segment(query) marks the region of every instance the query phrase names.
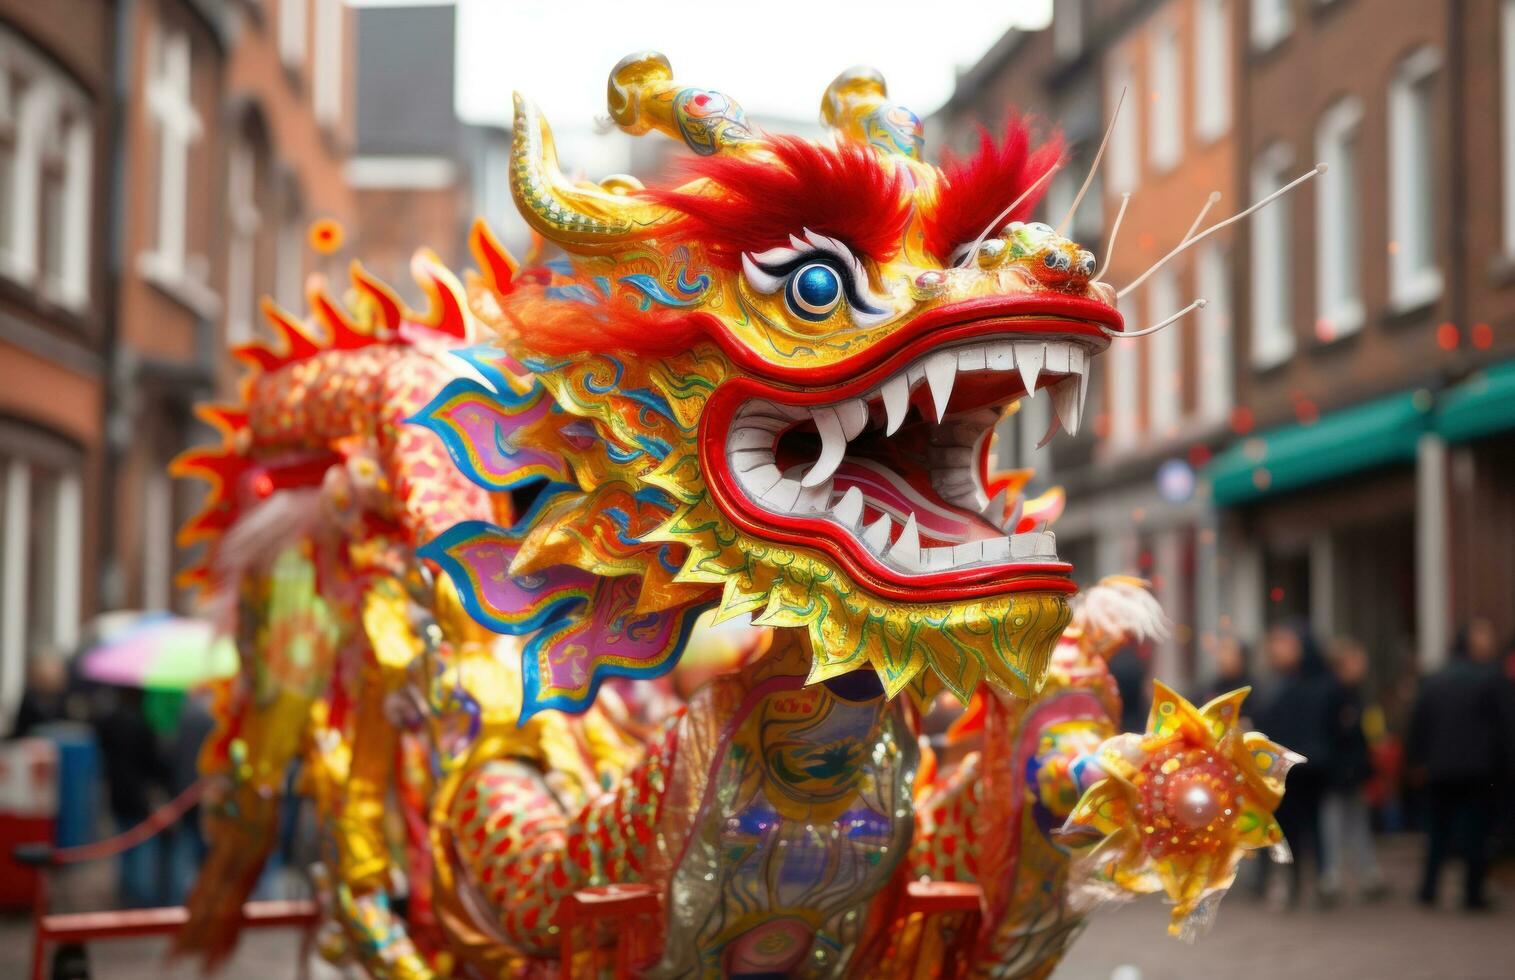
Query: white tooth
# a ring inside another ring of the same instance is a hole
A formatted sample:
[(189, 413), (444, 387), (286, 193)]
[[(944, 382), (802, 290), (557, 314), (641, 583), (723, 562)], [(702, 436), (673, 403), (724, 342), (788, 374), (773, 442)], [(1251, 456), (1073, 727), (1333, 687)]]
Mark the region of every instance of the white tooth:
[(1043, 437), (1037, 444), (1036, 448), (1040, 449), (1048, 444), (1056, 434), (1060, 427), (1061, 421), (1055, 410), (1051, 415), (1047, 430)]
[(891, 518), (887, 514), (881, 516), (872, 524), (865, 529), (861, 537), (865, 545), (873, 552), (881, 555), (889, 543), (889, 533), (892, 528)]
[(1002, 487), (988, 502), (980, 513), (992, 524), (998, 527), (998, 522), (1003, 519), (1005, 512), (1005, 504), (1007, 499), (1008, 487)]
[(1069, 373), (1081, 375), (1085, 373), (1087, 365), (1087, 354), (1083, 347), (1077, 344), (1069, 344)]
[(977, 563), (983, 559), (983, 543), (979, 541), (971, 541), (955, 545), (952, 549), (952, 565), (959, 566)]
[(1065, 341), (1050, 341), (1045, 345), (1046, 355), (1044, 370), (1060, 374), (1069, 374), (1071, 344)]
[(984, 370), (986, 366), (986, 353), (983, 346), (974, 346), (968, 348), (960, 349), (957, 354), (958, 366), (959, 371), (967, 371)]
[(1090, 363), (1087, 354), (1082, 347), (1075, 345), (1072, 350), (1070, 357), (1070, 372), (1077, 375), (1079, 394), (1079, 411), (1080, 417), (1085, 407), (1088, 388)]
[(1016, 502), (1012, 511), (1008, 518), (1000, 525), (1003, 530), (1013, 534), (1016, 528), (1021, 521), (1024, 503), (1024, 496), (1018, 496)]
[(783, 477), (775, 465), (769, 463), (742, 474), (742, 482), (750, 494), (760, 498), (776, 485)]
[(869, 417), (867, 403), (861, 399), (854, 399), (837, 405), (835, 409), (841, 421), (844, 437), (849, 441), (855, 438), (866, 428)]
[(863, 497), (860, 489), (854, 486), (849, 488), (842, 497), (832, 508), (832, 516), (846, 527), (850, 529), (857, 526), (862, 516), (863, 508)]
[(936, 411), (937, 421), (943, 419), (951, 395), (957, 368), (957, 359), (951, 351), (932, 354), (926, 361), (924, 367)]
[(1000, 371), (1009, 371), (1015, 366), (1014, 345), (1010, 342), (995, 342), (986, 346), (986, 367), (991, 370)]
[(798, 481), (781, 478), (775, 485), (762, 495), (761, 502), (772, 509), (785, 512), (792, 510), (801, 492), (801, 486)]
[(918, 570), (923, 571), (942, 571), (953, 567), (954, 563), (955, 547), (948, 546), (927, 548), (922, 551)]
[(785, 418), (797, 420), (807, 417), (809, 411), (802, 407), (787, 405), (765, 401), (757, 401), (744, 408), (743, 415), (750, 413), (778, 418)]
[(733, 431), (727, 442), (728, 451), (747, 450), (772, 450), (775, 440), (773, 432), (753, 427), (742, 427)]
[(1078, 435), (1081, 419), (1081, 405), (1079, 401), (1079, 383), (1077, 378), (1067, 377), (1055, 384), (1051, 390), (1054, 409), (1064, 428), (1070, 435)]
[(881, 392), (886, 411), (887, 419), (886, 435), (893, 435), (902, 424), (907, 414), (911, 387), (908, 378), (902, 373), (892, 377), (883, 384)]
[(921, 562), (921, 553), (918, 528), (914, 513), (911, 513), (887, 556), (895, 564), (908, 570), (919, 569)]
[(1045, 346), (1043, 342), (1022, 342), (1016, 344), (1016, 361), (1021, 374), (1027, 395), (1034, 394), (1036, 381), (1043, 368), (1045, 356)]
[(835, 409), (830, 407), (813, 408), (811, 413), (822, 441), (819, 458), (802, 481), (804, 487), (813, 487), (831, 478), (845, 456), (847, 442), (840, 417)]
[(1038, 536), (1037, 546), (1033, 553), (1040, 557), (1056, 557), (1056, 545), (1055, 532), (1049, 530), (1041, 532)]
[(1009, 558), (1011, 549), (1009, 537), (995, 537), (982, 541), (982, 557), (984, 561), (997, 561)]
[(767, 448), (738, 450), (730, 453), (728, 457), (732, 471), (740, 475), (744, 475), (753, 470), (765, 464), (772, 464), (775, 458), (771, 444)]
[(1036, 539), (1040, 536), (1035, 531), (1021, 534), (1015, 534), (1010, 538), (1012, 558), (1021, 559), (1032, 557), (1035, 553)]
[(803, 487), (800, 483), (803, 476), (803, 466), (794, 466), (784, 473), (785, 478), (794, 482), (801, 487), (797, 500), (790, 509), (792, 513), (814, 513), (823, 512), (828, 509), (832, 493), (832, 482), (827, 482), (814, 487)]

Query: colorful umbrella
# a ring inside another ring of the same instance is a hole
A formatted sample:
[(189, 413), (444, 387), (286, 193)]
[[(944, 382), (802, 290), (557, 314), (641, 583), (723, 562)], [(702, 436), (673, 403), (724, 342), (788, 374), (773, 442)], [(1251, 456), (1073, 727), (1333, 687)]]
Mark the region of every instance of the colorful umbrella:
[(79, 669), (83, 677), (106, 684), (141, 688), (152, 691), (183, 691), (208, 681), (233, 675), (239, 666), (236, 649), (229, 637), (218, 635), (210, 622), (163, 613), (139, 614), (126, 624), (112, 623), (97, 643), (84, 653)]

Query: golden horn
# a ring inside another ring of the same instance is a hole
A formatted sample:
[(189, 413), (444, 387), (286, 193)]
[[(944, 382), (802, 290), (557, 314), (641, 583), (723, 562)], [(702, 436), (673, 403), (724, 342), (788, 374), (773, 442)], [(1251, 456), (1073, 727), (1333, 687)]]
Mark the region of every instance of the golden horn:
[(883, 152), (920, 161), (924, 144), (924, 130), (920, 118), (906, 107), (889, 101), (884, 77), (873, 68), (855, 67), (842, 72), (827, 88), (822, 98), (821, 115), (823, 123), (848, 140), (870, 145)]
[(740, 105), (722, 93), (682, 85), (674, 81), (670, 62), (661, 52), (645, 51), (626, 56), (613, 69), (607, 82), (607, 105), (611, 117), (622, 130), (637, 136), (655, 130), (682, 141), (697, 154), (704, 155), (759, 148), (762, 144), (749, 128)]
[(574, 184), (561, 173), (550, 128), (532, 104), (517, 93), (514, 111), (514, 136), (510, 182), (513, 197), (526, 222), (542, 236), (573, 252), (592, 253), (614, 249), (624, 243), (652, 237), (676, 215), (670, 210), (630, 194), (623, 179), (612, 184), (611, 190), (596, 184)]

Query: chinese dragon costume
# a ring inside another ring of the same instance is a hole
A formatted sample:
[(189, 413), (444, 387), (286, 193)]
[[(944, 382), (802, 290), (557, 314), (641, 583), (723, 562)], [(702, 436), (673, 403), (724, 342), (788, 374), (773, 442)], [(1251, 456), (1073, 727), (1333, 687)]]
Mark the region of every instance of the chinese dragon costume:
[[(588, 887), (638, 885), (657, 899), (638, 970), (654, 976), (879, 976), (903, 971), (895, 952), (903, 937), (938, 927), (903, 901), (917, 878), (977, 885), (980, 925), (952, 939), (954, 963), (973, 975), (1046, 976), (1095, 899), (1163, 890), (1174, 904), (1175, 932), (1206, 922), (1245, 849), (1283, 845), (1273, 816), (1291, 753), (1237, 727), (1242, 691), (1198, 709), (1159, 685), (1148, 732), (1122, 736), (1104, 655), (1121, 642), (1157, 636), (1163, 618), (1140, 582), (1110, 579), (1079, 597), (1047, 523), (1056, 507), (1022, 498), (1026, 475), (991, 470), (994, 426), (1023, 397), (1050, 397), (1055, 430), (1078, 431), (1093, 362), (1125, 328), (1090, 251), (1028, 217), (1062, 152), (1017, 120), (969, 157), (926, 163), (921, 124), (868, 69), (844, 72), (823, 95), (824, 143), (759, 133), (729, 97), (678, 83), (660, 54), (626, 58), (608, 80), (609, 116), (628, 133), (662, 132), (691, 150), (681, 185), (646, 187), (630, 176), (574, 181), (560, 172), (550, 128), (529, 101), (516, 97), (510, 181), (517, 207), (556, 260), (521, 265), (479, 224), (465, 285), (423, 252), (413, 270), (432, 303), (418, 314), (359, 268), (343, 301), (313, 287), (308, 321), (269, 308), (281, 344), (239, 350), (250, 367), (238, 404), (205, 409), (222, 443), (183, 456), (176, 472), (211, 480), (210, 500), (183, 537), (211, 542), (194, 578), (226, 599), (245, 667), (221, 697), (222, 726), (201, 759), (217, 790), (207, 817), (212, 848), (179, 947), (215, 961), (225, 954), (276, 834), (281, 798), (292, 791), (313, 799), (323, 849), (317, 877), (330, 922), (323, 946), (380, 978), (535, 976), (559, 970), (562, 901)], [(763, 639), (687, 698), (647, 697), (680, 663), (702, 617), (751, 617)], [(954, 732), (979, 747), (949, 774), (919, 741), (921, 709), (946, 694), (969, 707)]]

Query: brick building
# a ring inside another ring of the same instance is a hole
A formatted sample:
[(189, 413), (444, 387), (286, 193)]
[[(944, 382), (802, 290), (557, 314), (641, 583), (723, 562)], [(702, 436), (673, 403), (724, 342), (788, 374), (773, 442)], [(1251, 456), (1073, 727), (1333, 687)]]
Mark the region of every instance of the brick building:
[(100, 509), (105, 467), (104, 417), (112, 315), (108, 262), (113, 224), (100, 204), (107, 196), (113, 76), (114, 14), (110, 3), (81, 0), (43, 4), (6, 0), (0, 3), (0, 719), (7, 718), (19, 698), (29, 654), (75, 644), (81, 615), (95, 608), (99, 597), (85, 556), (95, 554), (103, 533)]
[(0, 1), (0, 571), (0, 720), (14, 710), (30, 658), (76, 647), (82, 622), (106, 608), (167, 608), (183, 604), (170, 583), (181, 560), (172, 542), (175, 527), (192, 505), (192, 489), (174, 485), (163, 470), (168, 460), (203, 435), (190, 415), (193, 403), (225, 389), (235, 375), (225, 345), (252, 336), (258, 297), (268, 292), (296, 305), (308, 273), (342, 270), (336, 256), (317, 256), (307, 244), (306, 227), (317, 216), (351, 224), (354, 204), (342, 170), (351, 142), (351, 13), (341, 0), (59, 0), (47, 3)]
[[(1238, 210), (1323, 160), (1331, 165), (1324, 177), (1178, 258), (1122, 300), (1129, 323), (1153, 324), (1200, 295), (1210, 302), (1203, 312), (1153, 337), (1118, 344), (1104, 357), (1088, 411), (1096, 434), (1030, 457), (1014, 421), (1001, 436), (1008, 460), (1033, 462), (1070, 491), (1068, 511), (1058, 523), (1059, 547), (1090, 576), (1135, 569), (1151, 577), (1180, 629), (1156, 654), (1158, 671), (1185, 684), (1206, 678), (1208, 644), (1223, 630), (1255, 642), (1269, 623), (1306, 615), (1323, 636), (1351, 633), (1367, 641), (1383, 684), (1439, 663), (1457, 626), (1473, 615), (1489, 615), (1503, 632), (1515, 628), (1515, 260), (1515, 0), (1438, 5), (1382, 0), (1058, 0), (1050, 31), (1006, 36), (961, 81), (937, 128), (958, 144), (969, 116), (993, 120), (1012, 102), (1066, 121), (1078, 156), (1088, 154), (1123, 88), (1129, 92), (1096, 186), (1103, 202), (1096, 223), (1079, 214), (1076, 235), (1110, 260), (1106, 280), (1123, 286), (1182, 239), (1209, 189), (1223, 194), (1207, 221)], [(1066, 93), (1092, 85), (1099, 117), (1092, 126)], [(1127, 191), (1133, 195), (1112, 254), (1107, 228)], [(1068, 191), (1060, 186), (1043, 209), (1049, 221), (1060, 220)]]
[[(959, 80), (958, 92), (945, 111), (949, 141), (960, 144), (967, 116), (995, 120), (1009, 103), (1058, 121), (1070, 143), (1070, 164), (1056, 179), (1043, 207), (1044, 221), (1062, 222), (1124, 90), (1126, 96), (1099, 172), (1070, 227), (1108, 265), (1103, 278), (1118, 286), (1133, 282), (1155, 261), (1180, 243), (1212, 191), (1223, 195), (1210, 220), (1235, 209), (1235, 16), (1228, 0), (1057, 0), (1050, 31), (1010, 34)], [(1186, 682), (1194, 679), (1202, 659), (1198, 651), (1221, 617), (1216, 522), (1190, 465), (1224, 437), (1232, 406), (1230, 297), (1234, 292), (1231, 237), (1224, 233), (1181, 256), (1123, 299), (1121, 308), (1132, 328), (1157, 323), (1202, 294), (1210, 303), (1203, 312), (1149, 338), (1117, 342), (1101, 361), (1102, 380), (1092, 387), (1084, 417), (1093, 421), (1075, 440), (1062, 435), (1041, 453), (1033, 448), (1046, 428), (1048, 406), (1032, 399), (1000, 435), (1004, 461), (1037, 467), (1041, 484), (1058, 483), (1069, 491), (1068, 509), (1058, 522), (1059, 552), (1071, 559), (1085, 584), (1106, 573), (1139, 571), (1149, 576), (1180, 629), (1153, 652), (1159, 674)], [(1131, 197), (1113, 247), (1109, 235), (1125, 194)]]

